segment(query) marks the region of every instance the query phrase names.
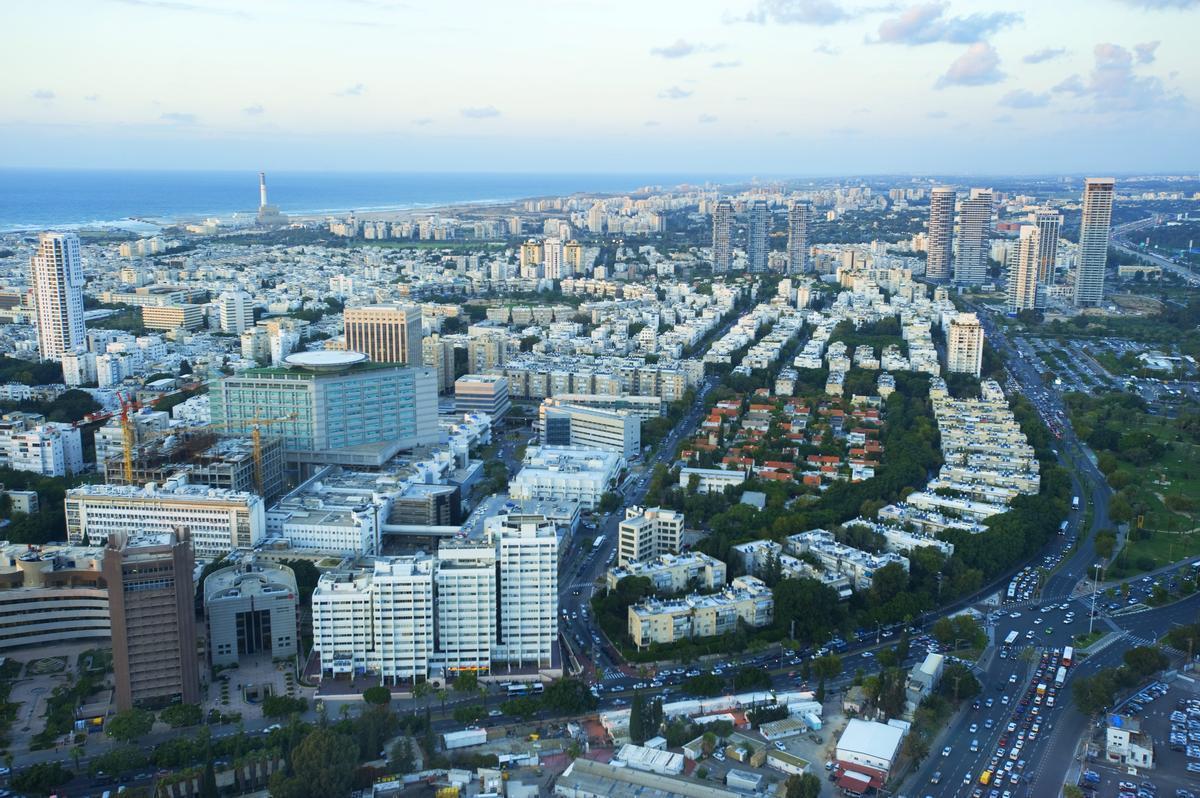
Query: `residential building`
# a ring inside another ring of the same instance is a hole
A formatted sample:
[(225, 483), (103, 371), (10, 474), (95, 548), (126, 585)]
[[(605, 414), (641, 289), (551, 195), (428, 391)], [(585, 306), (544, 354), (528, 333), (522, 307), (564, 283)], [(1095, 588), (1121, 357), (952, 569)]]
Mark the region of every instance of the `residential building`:
[(626, 466), (625, 458), (618, 453), (570, 446), (531, 446), (527, 448), (521, 471), (510, 480), (509, 493), (514, 499), (575, 500), (585, 509), (591, 510), (598, 507), (604, 494), (616, 488), (618, 478)]
[(68, 540), (73, 544), (98, 545), (115, 534), (166, 533), (177, 528), (187, 528), (189, 541), (197, 557), (212, 558), (226, 554), (235, 549), (250, 549), (262, 539), (264, 531), (263, 498), (253, 493), (229, 491), (188, 484), (184, 475), (169, 479), (163, 486), (150, 484), (145, 487), (110, 485), (86, 485), (67, 490), (65, 507)]
[(628, 629), (631, 639), (640, 650), (656, 643), (664, 644), (686, 639), (717, 636), (733, 633), (742, 624), (756, 628), (768, 625), (773, 621), (774, 602), (771, 590), (758, 577), (742, 576), (735, 579), (718, 594), (691, 594), (683, 598), (664, 601), (653, 598), (628, 607)]
[(298, 651), (299, 629), (299, 594), (294, 571), (285, 565), (256, 560), (251, 557), (210, 573), (203, 583), (204, 609), (208, 633), (207, 644), (210, 666), (234, 666), (244, 656), (263, 655), (278, 659), (294, 657)]
[(644, 561), (635, 561), (608, 569), (606, 578), (608, 590), (613, 590), (621, 580), (627, 577), (649, 578), (656, 593), (678, 593), (684, 591), (713, 591), (722, 588), (726, 581), (726, 563), (699, 552), (689, 552), (684, 554), (663, 554)]
[(440, 393), (453, 390), (455, 379), (455, 363), (454, 346), (452, 342), (435, 333), (424, 337), (422, 341), (422, 361), (424, 365), (435, 370), (438, 389)]
[(960, 285), (980, 285), (988, 280), (989, 248), (993, 211), (993, 194), (990, 189), (972, 188), (970, 195), (961, 202), (957, 251), (954, 263), (954, 282)]
[(472, 373), (463, 376), (454, 381), (455, 404), (455, 413), (485, 413), (491, 418), (493, 423), (500, 423), (511, 409), (511, 400), (509, 394), (509, 384), (507, 378), (501, 375)]
[(357, 352), (300, 352), (287, 358), (285, 367), (254, 368), (213, 382), (209, 393), (212, 422), (236, 434), (247, 434), (267, 420), (269, 434), (283, 439), (287, 467), (303, 476), (324, 463), (377, 468), (400, 451), (438, 442), (436, 376), (431, 368), (365, 362), (365, 356)]
[(726, 487), (741, 485), (746, 480), (746, 472), (739, 469), (714, 469), (685, 467), (680, 470), (679, 485), (686, 490), (692, 490), (692, 481), (695, 480), (695, 491), (700, 493), (723, 492)]
[(511, 667), (553, 668), (556, 660), (555, 652), (558, 630), (558, 578), (559, 544), (555, 524), (539, 514), (510, 514), (490, 518), (484, 523), (487, 537), (496, 547), (498, 566), (497, 637), (492, 656), (493, 660)]
[(819, 529), (787, 536), (786, 551), (798, 558), (808, 556), (815, 557), (826, 573), (848, 577), (857, 590), (870, 589), (876, 572), (882, 568), (894, 564), (901, 566), (906, 573), (910, 567), (908, 559), (893, 552), (875, 554), (838, 542), (833, 533)]
[(947, 342), (947, 370), (954, 373), (968, 373), (978, 378), (981, 374), (984, 339), (984, 329), (975, 313), (959, 313), (951, 322)]
[(504, 365), (507, 355), (507, 345), (505, 335), (499, 331), (488, 330), (480, 333), (470, 334), (466, 343), (467, 353), (467, 364), (468, 372), (474, 374), (480, 374)]
[(37, 332), (39, 352), (43, 360), (61, 360), (64, 355), (85, 345), (85, 332), (83, 298), (84, 279), (78, 236), (72, 233), (40, 233), (38, 248), (31, 260), (30, 279), (32, 298), (37, 317)]
[(0, 416), (0, 466), (20, 471), (27, 471), (53, 477), (71, 476), (82, 471), (84, 467), (81, 431), (72, 424), (45, 421), (44, 417), (36, 413), (13, 412)]
[(1044, 283), (1039, 281), (1039, 270), (1042, 266), (1040, 226), (1022, 224), (1019, 243), (1016, 248), (1010, 250), (1008, 273), (1006, 283), (1008, 312), (1017, 313), (1038, 308), (1038, 290)]
[(102, 572), (107, 585), (112, 632), (115, 703), (119, 712), (143, 705), (155, 706), (173, 703), (199, 703), (201, 698), (195, 620), (193, 576), (194, 556), (188, 528), (178, 527), (161, 531), (118, 531), (111, 534), (104, 552)]
[(952, 187), (934, 187), (930, 194), (930, 216), (928, 225), (927, 246), (926, 277), (932, 281), (943, 282), (950, 279), (953, 245), (953, 235), (956, 192)]
[(716, 204), (713, 215), (712, 270), (714, 274), (722, 274), (727, 273), (732, 269), (733, 253), (732, 237), (733, 229), (733, 205), (729, 200), (723, 199)]
[(1113, 200), (1115, 191), (1115, 180), (1111, 178), (1087, 178), (1085, 182), (1079, 241), (1079, 258), (1075, 273), (1074, 304), (1079, 307), (1098, 306), (1102, 301), (1107, 260)]
[(1031, 221), (1038, 231), (1039, 251), (1037, 278), (1038, 284), (1047, 285), (1053, 283), (1055, 272), (1059, 239), (1063, 218), (1058, 211), (1048, 208), (1039, 208), (1034, 210), (1031, 216)]
[[(788, 238), (787, 242), (788, 274), (801, 274), (809, 271), (808, 264), (808, 226), (811, 209), (811, 205), (806, 202), (795, 201), (788, 207)], [(805, 303), (798, 306), (803, 307)]]
[(641, 447), (640, 429), (641, 419), (627, 411), (605, 410), (567, 404), (556, 398), (545, 399), (539, 409), (539, 426), (542, 445), (572, 446), (618, 452), (628, 461), (640, 457)]
[(684, 515), (673, 510), (658, 508), (643, 508), (639, 506), (629, 506), (625, 512), (625, 518), (618, 526), (617, 566), (626, 566), (632, 563), (646, 561), (665, 555), (678, 554), (681, 548), (684, 525)]
[(374, 305), (346, 308), (344, 314), (345, 346), (347, 350), (366, 354), (374, 363), (402, 363), (408, 365), (423, 365), (421, 309), (416, 305), (387, 305)]
[(564, 249), (562, 239), (551, 237), (543, 240), (543, 276), (547, 279), (558, 280), (571, 275), (569, 269), (564, 263)]
[(747, 246), (748, 268), (749, 272), (763, 272), (767, 271), (768, 240), (770, 221), (770, 214), (765, 200), (758, 199), (751, 202), (748, 213), (748, 235)]
[(452, 679), (461, 672), (489, 673), (498, 638), (497, 585), (497, 551), (494, 543), (485, 540), (456, 538), (440, 542), (438, 549), (438, 562), (435, 574), (436, 602), (436, 646), (440, 662), (444, 662), (446, 679)]
[(1140, 719), (1117, 714), (1111, 714), (1107, 716), (1105, 757), (1109, 761), (1136, 768), (1149, 769), (1154, 768), (1154, 740), (1150, 735), (1142, 731)]
[(232, 290), (222, 292), (214, 304), (220, 331), (229, 334), (239, 335), (247, 329), (254, 326), (253, 302), (248, 293), (241, 290)]

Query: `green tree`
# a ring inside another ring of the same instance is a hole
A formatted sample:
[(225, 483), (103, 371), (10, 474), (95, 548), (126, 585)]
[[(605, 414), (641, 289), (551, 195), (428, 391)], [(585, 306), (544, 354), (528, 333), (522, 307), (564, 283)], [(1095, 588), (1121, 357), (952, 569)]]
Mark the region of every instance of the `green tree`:
[(135, 708), (117, 713), (106, 723), (105, 730), (107, 735), (121, 742), (133, 742), (147, 735), (151, 731), (154, 721), (154, 714), (142, 709)]
[(391, 700), (391, 692), (385, 687), (381, 685), (377, 685), (369, 688), (363, 691), (363, 698), (366, 703), (377, 706), (385, 706), (389, 704)]
[(25, 768), (13, 775), (10, 784), (16, 790), (23, 793), (48, 795), (52, 793), (54, 789), (71, 781), (74, 777), (74, 773), (57, 762), (38, 763)]
[(392, 748), (390, 762), (390, 767), (399, 773), (403, 774), (412, 773), (415, 769), (415, 758), (412, 743), (408, 737), (402, 737)]
[(216, 781), (214, 764), (210, 756), (206, 761), (200, 784), (199, 794), (199, 798), (218, 798), (219, 792)]
[(159, 714), (159, 719), (175, 728), (198, 725), (202, 719), (202, 714), (200, 706), (195, 704), (177, 704), (164, 708)]
[(789, 776), (785, 783), (785, 798), (819, 798), (822, 784), (819, 778), (809, 772), (799, 776), (795, 775)]
[(640, 745), (647, 739), (645, 730), (646, 720), (646, 710), (645, 699), (639, 691), (634, 696), (631, 702), (628, 726), (631, 741), (636, 745)]
[(290, 759), (292, 775), (277, 774), (271, 779), (270, 792), (273, 798), (323, 798), (348, 794), (351, 788), (358, 750), (354, 740), (327, 727), (317, 727), (308, 733), (292, 752)]

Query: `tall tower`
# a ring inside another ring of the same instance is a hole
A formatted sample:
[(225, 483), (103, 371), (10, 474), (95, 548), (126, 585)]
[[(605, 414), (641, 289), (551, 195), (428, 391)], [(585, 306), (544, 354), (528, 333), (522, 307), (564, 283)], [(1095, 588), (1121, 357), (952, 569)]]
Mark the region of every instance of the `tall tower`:
[(421, 309), (414, 305), (371, 305), (344, 309), (344, 331), (347, 350), (366, 354), (374, 362), (402, 363), (415, 366), (423, 364)]
[(1047, 285), (1053, 281), (1055, 269), (1059, 235), (1063, 219), (1057, 211), (1049, 208), (1037, 208), (1032, 215), (1032, 222), (1039, 230), (1039, 256), (1037, 280), (1040, 284)]
[(73, 233), (42, 233), (39, 237), (39, 246), (31, 261), (30, 278), (37, 317), (38, 340), (41, 357), (46, 360), (58, 360), (85, 343), (85, 329), (82, 291), (85, 281), (82, 271), (79, 238)]
[(1017, 248), (1010, 253), (1007, 280), (1007, 310), (1012, 313), (1034, 309), (1037, 305), (1037, 293), (1040, 285), (1039, 276), (1039, 266), (1041, 262), (1041, 231), (1038, 225), (1022, 225), (1020, 233), (1020, 238)]
[(800, 274), (808, 271), (808, 239), (807, 230), (811, 206), (806, 202), (795, 202), (788, 208), (788, 240), (787, 244), (788, 270), (790, 274)]
[(267, 198), (267, 191), (265, 179), (265, 172), (260, 171), (259, 175), (260, 181), (260, 208), (264, 208), (268, 205)]
[(991, 189), (972, 188), (969, 197), (962, 202), (961, 206), (957, 253), (954, 263), (954, 282), (961, 285), (978, 285), (986, 281), (989, 252), (989, 240), (992, 226), (993, 196)]
[(748, 242), (747, 250), (749, 264), (747, 269), (751, 272), (763, 272), (767, 271), (768, 251), (768, 237), (770, 217), (766, 201), (762, 199), (753, 200), (749, 211)]
[(1079, 244), (1079, 256), (1074, 288), (1074, 304), (1079, 307), (1099, 305), (1102, 300), (1107, 259), (1113, 197), (1115, 190), (1115, 178), (1087, 178), (1085, 182)]
[(954, 373), (968, 373), (978, 378), (981, 373), (984, 332), (976, 313), (959, 313), (951, 322), (947, 346), (947, 371)]
[(728, 199), (719, 200), (714, 210), (713, 219), (713, 260), (712, 269), (714, 274), (728, 273), (732, 266), (732, 237), (733, 205)]
[(952, 250), (954, 211), (956, 195), (952, 187), (934, 187), (931, 192), (928, 234), (926, 276), (930, 281), (947, 281), (951, 275), (951, 254)]

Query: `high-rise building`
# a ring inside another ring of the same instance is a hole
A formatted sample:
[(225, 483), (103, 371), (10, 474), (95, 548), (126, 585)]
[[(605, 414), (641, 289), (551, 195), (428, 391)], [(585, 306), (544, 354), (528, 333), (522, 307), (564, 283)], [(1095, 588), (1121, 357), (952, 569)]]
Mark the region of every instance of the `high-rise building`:
[(451, 678), (458, 672), (469, 670), (486, 673), (490, 670), (492, 654), (497, 638), (497, 553), (495, 544), (481, 540), (449, 539), (441, 542), (438, 549), (438, 564), (435, 576), (437, 626), (436, 630), (437, 650), (446, 663), (447, 676)]
[(788, 208), (788, 240), (787, 244), (788, 270), (790, 274), (800, 274), (808, 271), (808, 224), (811, 207), (808, 202), (795, 202)]
[(1038, 279), (1041, 258), (1040, 237), (1040, 227), (1036, 225), (1022, 225), (1020, 233), (1020, 239), (1017, 247), (1011, 249), (1008, 260), (1007, 288), (1007, 308), (1010, 313), (1018, 313), (1025, 310), (1033, 310), (1038, 304), (1037, 298), (1039, 288), (1042, 284)]
[(444, 340), (436, 333), (422, 338), (422, 352), (424, 365), (433, 368), (436, 372), (439, 392), (445, 392), (453, 389), (455, 376), (454, 347), (452, 341)]
[(955, 373), (967, 373), (977, 377), (981, 375), (984, 340), (983, 328), (975, 313), (959, 313), (951, 322), (947, 347), (947, 371)]
[(733, 253), (732, 241), (733, 211), (732, 203), (726, 199), (718, 201), (713, 214), (713, 260), (712, 269), (714, 274), (728, 273), (732, 267)]
[(247, 329), (254, 326), (253, 303), (250, 297), (245, 291), (237, 290), (232, 290), (220, 293), (215, 305), (219, 325), (221, 332), (239, 335)]
[(421, 344), (422, 338), (421, 309), (414, 305), (389, 304), (346, 308), (344, 312), (345, 343), (347, 350), (364, 353), (373, 361), (379, 363), (402, 363), (410, 365), (419, 365), (423, 363)]
[(954, 263), (954, 282), (961, 285), (980, 285), (988, 279), (989, 242), (992, 226), (993, 204), (993, 194), (990, 189), (972, 188), (969, 197), (961, 202), (957, 251)]
[(490, 374), (465, 374), (454, 382), (455, 402), (455, 411), (459, 413), (480, 412), (488, 414), (494, 423), (500, 422), (511, 408), (511, 403), (508, 380), (505, 376)]
[(564, 273), (568, 275), (578, 275), (583, 273), (584, 248), (578, 241), (572, 240), (565, 244), (563, 248), (563, 253)]
[(286, 359), (287, 367), (255, 368), (213, 382), (209, 393), (212, 423), (225, 426), (232, 434), (247, 434), (266, 419), (272, 422), (265, 431), (284, 440), (285, 462), (293, 472), (308, 472), (314, 465), (336, 464), (361, 467), (378, 467), (402, 450), (437, 442), (437, 377), (433, 368), (367, 362), (365, 355), (357, 352), (318, 351), (293, 354)]
[(645, 562), (659, 556), (679, 553), (683, 538), (684, 515), (673, 510), (658, 508), (643, 508), (639, 506), (631, 506), (626, 509), (626, 519), (619, 524), (619, 538), (617, 556), (617, 566), (624, 566), (634, 562)]
[(595, 202), (589, 210), (587, 223), (589, 231), (595, 234), (601, 234), (605, 232), (607, 216), (607, 212), (604, 204), (600, 202)]
[(1038, 208), (1033, 212), (1031, 221), (1037, 227), (1039, 234), (1039, 255), (1037, 280), (1041, 285), (1050, 285), (1054, 279), (1057, 255), (1058, 243), (1063, 218), (1057, 211), (1049, 208)]
[(552, 666), (557, 635), (558, 595), (558, 538), (555, 524), (543, 516), (510, 514), (487, 519), (485, 526), (489, 539), (495, 543), (499, 565), (498, 600), (499, 617), (497, 640), (493, 655), (494, 659), (509, 665), (547, 667)]
[(36, 311), (39, 351), (42, 358), (48, 360), (61, 360), (63, 355), (85, 344), (84, 312), (82, 291), (85, 281), (82, 270), (79, 238), (73, 233), (41, 233), (38, 248), (31, 260), (30, 278), (34, 307)]
[(770, 215), (766, 201), (762, 199), (752, 201), (749, 210), (747, 251), (748, 259), (748, 270), (752, 272), (765, 272), (767, 268)]
[(1100, 305), (1103, 294), (1115, 182), (1114, 178), (1087, 178), (1085, 182), (1079, 242), (1079, 257), (1074, 286), (1074, 305), (1082, 307)]
[(504, 364), (507, 353), (507, 345), (505, 333), (499, 330), (489, 329), (477, 334), (473, 332), (469, 333), (467, 343), (467, 366), (470, 373), (483, 373)]
[(157, 706), (172, 703), (200, 703), (200, 684), (196, 640), (193, 577), (194, 557), (187, 528), (179, 528), (168, 531), (149, 533), (113, 533), (105, 550), (102, 571), (107, 584), (112, 632), (115, 697), (118, 710), (123, 711), (139, 705)]
[(544, 240), (543, 245), (543, 276), (548, 279), (558, 280), (571, 275), (565, 272), (563, 254), (563, 242), (560, 238), (551, 237)]
[(927, 279), (934, 281), (947, 281), (951, 276), (951, 260), (956, 193), (952, 187), (934, 187), (930, 195), (930, 215), (928, 227), (926, 275)]

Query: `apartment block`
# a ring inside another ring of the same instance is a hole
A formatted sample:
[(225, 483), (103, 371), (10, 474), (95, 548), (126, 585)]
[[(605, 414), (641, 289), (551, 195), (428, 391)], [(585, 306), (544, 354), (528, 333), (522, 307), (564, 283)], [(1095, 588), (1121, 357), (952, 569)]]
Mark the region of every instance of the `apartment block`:
[(832, 532), (819, 529), (787, 536), (786, 551), (797, 557), (810, 554), (816, 557), (827, 572), (849, 577), (857, 590), (870, 589), (875, 572), (890, 564), (899, 564), (907, 573), (909, 566), (908, 559), (892, 552), (877, 555), (837, 542)]
[(83, 470), (84, 464), (81, 431), (70, 424), (45, 421), (44, 417), (36, 413), (13, 412), (0, 416), (0, 467), (58, 477), (71, 476)]
[(771, 590), (760, 580), (751, 575), (735, 578), (722, 592), (707, 595), (693, 594), (680, 599), (664, 601), (653, 599), (628, 607), (628, 629), (632, 640), (640, 650), (655, 643), (666, 644), (685, 639), (709, 637), (733, 633), (741, 623), (757, 629), (773, 622), (774, 603)]
[(608, 569), (606, 577), (608, 590), (613, 590), (621, 580), (627, 577), (641, 577), (650, 579), (656, 593), (673, 593), (702, 590), (711, 591), (724, 587), (726, 580), (726, 563), (699, 552), (690, 552), (685, 554), (662, 554), (648, 560), (634, 562)]
[(154, 330), (173, 330), (177, 329), (192, 330), (199, 329), (204, 326), (205, 316), (203, 306), (190, 304), (180, 305), (143, 305), (140, 309), (143, 327)]
[(626, 507), (626, 517), (618, 526), (617, 566), (626, 566), (632, 563), (650, 560), (660, 556), (678, 554), (681, 548), (684, 525), (684, 515), (673, 510), (658, 508), (643, 508), (639, 506)]
[(641, 448), (641, 419), (627, 411), (605, 410), (567, 404), (556, 398), (545, 399), (539, 409), (539, 426), (542, 445), (573, 446), (616, 452), (629, 461), (640, 456)]

